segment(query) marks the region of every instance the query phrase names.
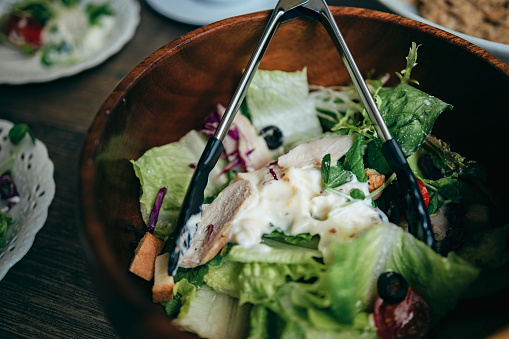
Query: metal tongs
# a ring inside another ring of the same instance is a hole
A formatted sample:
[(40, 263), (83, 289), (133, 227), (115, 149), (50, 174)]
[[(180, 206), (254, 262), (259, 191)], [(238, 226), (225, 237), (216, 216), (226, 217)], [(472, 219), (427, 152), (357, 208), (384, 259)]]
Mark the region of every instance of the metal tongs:
[(168, 268), (169, 275), (175, 275), (182, 256), (189, 247), (194, 231), (193, 226), (186, 225), (190, 217), (200, 212), (204, 199), (204, 190), (207, 184), (209, 174), (217, 162), (224, 148), (222, 143), (238, 111), (253, 77), (270, 42), (280, 24), (300, 16), (304, 16), (321, 22), (328, 32), (335, 45), (368, 114), (374, 125), (378, 135), (383, 144), (382, 151), (387, 161), (396, 174), (403, 193), (403, 201), (410, 232), (436, 251), (436, 246), (429, 217), (426, 211), (425, 205), (416, 180), (399, 145), (392, 137), (358, 68), (327, 5), (325, 0), (280, 0), (271, 15), (264, 31), (250, 59), (238, 85), (213, 137), (210, 138), (198, 163), (191, 181), (181, 209), (176, 229), (175, 248), (171, 253)]

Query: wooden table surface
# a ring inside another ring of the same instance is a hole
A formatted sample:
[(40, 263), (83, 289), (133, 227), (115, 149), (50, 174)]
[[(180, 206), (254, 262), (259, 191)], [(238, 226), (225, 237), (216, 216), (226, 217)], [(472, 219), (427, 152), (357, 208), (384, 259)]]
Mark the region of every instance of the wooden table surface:
[[(197, 27), (172, 21), (154, 11), (141, 0), (141, 20), (134, 37), (121, 51), (99, 66), (68, 78), (61, 79), (47, 83), (11, 86), (0, 85), (0, 118), (29, 125), (36, 137), (46, 145), (55, 167), (54, 175), (56, 191), (45, 225), (37, 235), (31, 249), (21, 261), (14, 265), (0, 282), (0, 338), (113, 338), (117, 336), (106, 316), (96, 295), (89, 276), (88, 265), (80, 242), (76, 187), (78, 162), (81, 147), (88, 129), (96, 113), (105, 99), (123, 77), (149, 54), (178, 37)], [(373, 0), (341, 0), (329, 1), (329, 5), (343, 5), (385, 10)]]

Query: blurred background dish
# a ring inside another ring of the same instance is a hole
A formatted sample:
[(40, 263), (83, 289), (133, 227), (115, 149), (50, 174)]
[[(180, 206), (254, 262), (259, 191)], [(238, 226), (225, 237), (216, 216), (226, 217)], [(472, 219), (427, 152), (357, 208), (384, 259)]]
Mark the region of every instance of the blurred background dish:
[[(20, 201), (9, 212), (14, 222), (7, 230), (4, 242), (0, 243), (0, 281), (12, 266), (22, 259), (31, 247), (37, 233), (42, 228), (46, 221), (49, 207), (55, 194), (55, 184), (53, 178), (53, 162), (49, 159), (46, 147), (41, 141), (36, 140), (34, 145), (26, 136), (16, 157), (12, 174), (13, 180), (19, 193)], [(13, 123), (9, 121), (0, 119), (0, 163), (10, 155), (17, 146), (12, 145), (7, 136)]]
[(497, 57), (506, 63), (509, 63), (509, 45), (484, 39), (463, 33), (440, 25), (421, 16), (416, 6), (409, 1), (401, 0), (376, 0), (379, 2), (390, 10), (399, 15), (431, 25), (449, 32), (458, 36), (484, 49)]
[(273, 9), (277, 3), (277, 0), (244, 0), (232, 1), (224, 0), (220, 1), (200, 0), (145, 0), (154, 10), (171, 19), (184, 23), (199, 26), (208, 24), (229, 17), (269, 9)]
[[(105, 33), (103, 43), (99, 46), (95, 46), (93, 51), (83, 51), (83, 58), (79, 55), (77, 59), (48, 66), (41, 63), (41, 53), (36, 53), (32, 55), (24, 55), (22, 51), (6, 44), (0, 44), (0, 84), (20, 84), (46, 82), (76, 74), (84, 70), (97, 66), (121, 50), (128, 41), (133, 37), (140, 20), (140, 8), (137, 0), (105, 0), (99, 1), (84, 0), (80, 3), (84, 6), (90, 3), (106, 4), (112, 9), (114, 21), (110, 23), (109, 31)], [(13, 5), (20, 2), (20, 0), (5, 0), (0, 3), (0, 17), (9, 12)], [(63, 24), (68, 27), (77, 26), (74, 18)], [(93, 33), (97, 35), (90, 36), (90, 40), (98, 41), (97, 31)]]
[[(134, 235), (125, 231), (126, 224), (142, 229), (144, 224), (139, 209), (140, 185), (129, 160), (137, 159), (148, 149), (175, 141), (191, 129), (199, 127), (204, 118), (220, 103), (227, 104), (265, 26), (269, 11), (230, 18), (199, 28), (176, 39), (153, 53), (126, 75), (106, 99), (90, 127), (82, 150), (79, 173), (79, 192), (83, 237), (93, 270), (93, 277), (107, 313), (120, 336), (125, 338), (150, 337), (190, 338), (174, 327), (160, 305), (153, 304), (151, 294), (152, 284), (129, 273), (128, 269), (133, 253)], [(412, 42), (420, 43), (418, 65), (412, 72), (412, 77), (420, 82), (420, 89), (454, 105), (454, 110), (443, 115), (435, 125), (436, 135), (454, 143), (458, 150), (486, 166), (490, 176), (497, 181), (501, 155), (506, 149), (505, 127), (508, 123), (505, 95), (509, 89), (509, 66), (475, 45), (428, 25), (390, 14), (364, 9), (332, 7), (332, 12), (362, 73), (375, 69), (378, 74), (400, 72), (405, 66), (405, 59)], [(350, 80), (336, 49), (321, 24), (303, 17), (283, 24), (276, 33), (260, 65), (260, 69), (294, 71), (307, 67), (309, 83), (326, 86), (349, 84)], [(507, 323), (507, 311), (504, 304), (481, 300), (475, 300), (462, 305), (439, 325), (443, 337), (459, 338), (467, 331), (483, 337)], [(483, 112), (491, 112), (488, 120), (497, 122), (488, 128), (481, 128), (474, 122), (487, 117)], [(508, 189), (507, 182), (502, 181), (498, 190), (502, 195)]]

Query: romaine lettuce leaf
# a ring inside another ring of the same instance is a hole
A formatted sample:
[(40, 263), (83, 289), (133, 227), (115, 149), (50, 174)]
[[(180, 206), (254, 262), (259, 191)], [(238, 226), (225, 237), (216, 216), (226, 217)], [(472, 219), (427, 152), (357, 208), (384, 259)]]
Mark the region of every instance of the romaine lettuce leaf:
[(173, 293), (174, 297), (168, 301), (165, 301), (161, 303), (165, 309), (166, 313), (170, 316), (173, 316), (178, 313), (180, 317), (186, 317), (190, 306), (190, 301), (195, 297), (197, 289), (196, 286), (188, 282), (187, 279), (182, 279), (174, 285), (173, 289)]
[(315, 259), (322, 256), (321, 251), (278, 242), (271, 240), (266, 240), (275, 247), (264, 246), (262, 250), (250, 250), (238, 245), (232, 247), (228, 253), (218, 266), (210, 266), (209, 271), (204, 278), (205, 283), (220, 292), (239, 298), (241, 305), (248, 302), (253, 304), (270, 302), (276, 294), (278, 288), (289, 281), (295, 281), (300, 279), (309, 280), (319, 275), (325, 269), (324, 265)]
[(433, 321), (437, 321), (454, 308), (458, 300), (479, 274), (479, 270), (452, 252), (446, 257), (440, 256), (423, 243), (394, 224), (386, 223), (370, 229), (349, 243), (336, 244), (332, 246), (333, 260), (330, 271), (325, 275), (329, 280), (330, 288), (332, 295), (332, 308), (339, 319), (346, 323), (352, 322), (358, 312), (365, 310), (370, 310), (376, 296), (376, 281), (381, 273), (388, 271), (394, 271), (403, 275), (407, 280), (410, 286), (422, 294), (432, 309)]
[(250, 118), (251, 122), (257, 131), (269, 126), (276, 126), (282, 131), (284, 140), (283, 145), (285, 149), (298, 142), (316, 137), (323, 133), (318, 117), (316, 115), (314, 102), (309, 98), (309, 88), (306, 69), (295, 72), (271, 71), (257, 70), (246, 94), (246, 103), (247, 111), (246, 115)]
[(329, 307), (330, 303), (330, 295), (326, 290), (324, 295), (315, 288), (315, 284), (307, 284), (295, 282), (291, 282), (280, 287), (274, 300), (264, 306), (258, 305), (254, 307), (251, 316), (252, 329), (250, 338), (272, 338), (276, 337), (287, 338), (376, 338), (375, 329), (369, 322), (368, 313), (364, 312), (357, 314), (352, 324), (342, 324), (338, 322), (336, 317)]
[[(168, 189), (161, 208), (154, 235), (163, 238), (171, 232), (176, 221), (189, 183), (194, 172), (194, 166), (198, 161), (205, 147), (207, 141), (206, 137), (195, 130), (191, 130), (177, 142), (150, 149), (137, 160), (132, 162), (135, 173), (140, 181), (142, 192), (140, 199), (140, 208), (143, 219), (147, 223), (158, 192), (161, 187), (167, 187)], [(221, 159), (209, 176), (209, 182), (205, 192), (205, 197), (217, 194), (227, 178), (223, 175), (218, 177), (224, 164)]]
[(238, 278), (242, 270), (243, 264), (230, 260), (229, 256), (225, 256), (219, 265), (215, 266), (209, 266), (208, 272), (204, 277), (204, 282), (216, 291), (239, 299), (240, 289)]
[(193, 332), (202, 337), (213, 339), (233, 338), (246, 338), (248, 331), (250, 305), (239, 306), (238, 299), (217, 292), (205, 285), (197, 290), (194, 298), (185, 301), (181, 309), (188, 308), (185, 314), (181, 312), (178, 317), (172, 322), (182, 329)]

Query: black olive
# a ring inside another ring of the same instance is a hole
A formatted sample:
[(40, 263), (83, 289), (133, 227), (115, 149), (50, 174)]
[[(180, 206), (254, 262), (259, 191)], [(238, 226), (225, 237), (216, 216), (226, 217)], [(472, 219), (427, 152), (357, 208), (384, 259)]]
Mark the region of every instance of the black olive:
[(268, 148), (272, 150), (276, 149), (282, 145), (283, 143), (283, 134), (281, 130), (277, 127), (275, 126), (267, 126), (260, 131), (259, 135), (263, 136), (267, 144)]
[(406, 296), (408, 289), (408, 284), (405, 278), (401, 274), (394, 272), (385, 272), (380, 275), (377, 282), (378, 295), (388, 304), (397, 304), (404, 300)]

